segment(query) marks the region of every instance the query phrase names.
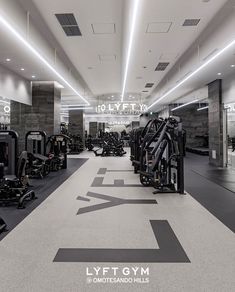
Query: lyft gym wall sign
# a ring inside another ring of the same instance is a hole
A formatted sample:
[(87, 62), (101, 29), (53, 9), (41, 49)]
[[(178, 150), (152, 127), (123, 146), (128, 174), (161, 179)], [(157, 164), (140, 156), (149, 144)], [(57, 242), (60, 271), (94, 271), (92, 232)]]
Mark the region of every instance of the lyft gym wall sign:
[(96, 112), (98, 113), (102, 113), (121, 114), (139, 114), (147, 110), (147, 106), (144, 104), (138, 103), (119, 103), (119, 102), (117, 103), (101, 104), (96, 107)]

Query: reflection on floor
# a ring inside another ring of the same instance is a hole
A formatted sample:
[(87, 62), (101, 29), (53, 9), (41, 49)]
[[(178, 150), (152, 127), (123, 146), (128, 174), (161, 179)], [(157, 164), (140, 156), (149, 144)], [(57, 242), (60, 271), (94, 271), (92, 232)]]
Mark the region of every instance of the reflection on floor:
[[(235, 283), (234, 274), (235, 264), (235, 234), (209, 212), (190, 195), (166, 194), (153, 195), (151, 188), (140, 187), (138, 176), (134, 174), (128, 157), (119, 158), (115, 157), (94, 157), (92, 153), (84, 153), (79, 157), (90, 158), (81, 168), (72, 175), (6, 237), (0, 243), (0, 257), (1, 291), (25, 291), (48, 291), (64, 292), (71, 291), (159, 291), (164, 292), (213, 291), (234, 291)], [(92, 186), (95, 177), (103, 178), (102, 185)], [(115, 180), (124, 182), (121, 188), (114, 184)]]

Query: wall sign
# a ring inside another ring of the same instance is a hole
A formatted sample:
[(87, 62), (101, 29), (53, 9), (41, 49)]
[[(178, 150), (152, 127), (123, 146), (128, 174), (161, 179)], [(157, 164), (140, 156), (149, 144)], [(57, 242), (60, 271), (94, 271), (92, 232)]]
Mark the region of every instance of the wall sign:
[(119, 103), (111, 103), (98, 105), (96, 108), (96, 112), (99, 113), (122, 114), (139, 114), (147, 110), (147, 106), (145, 104), (135, 103), (121, 103), (117, 102)]

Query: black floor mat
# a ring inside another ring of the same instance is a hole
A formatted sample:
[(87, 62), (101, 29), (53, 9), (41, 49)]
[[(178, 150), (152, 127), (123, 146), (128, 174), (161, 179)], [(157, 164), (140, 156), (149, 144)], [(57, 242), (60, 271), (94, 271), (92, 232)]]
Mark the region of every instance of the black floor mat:
[(185, 188), (188, 193), (193, 197), (212, 214), (226, 226), (235, 233), (235, 196), (234, 192), (235, 182), (235, 172), (231, 169), (222, 169), (214, 167), (209, 164), (209, 159), (198, 155), (192, 154), (187, 154), (185, 161)]
[(29, 182), (33, 185), (33, 189), (35, 192), (37, 199), (26, 203), (26, 209), (17, 209), (17, 205), (13, 205), (4, 207), (0, 207), (0, 215), (4, 220), (7, 224), (7, 232), (3, 232), (0, 236), (0, 240), (3, 238), (15, 227), (26, 217), (38, 206), (51, 194), (73, 174), (77, 170), (89, 159), (81, 158), (75, 158), (71, 159), (68, 159), (68, 168), (65, 170), (61, 170), (57, 172), (51, 172), (48, 176), (43, 179), (34, 179)]

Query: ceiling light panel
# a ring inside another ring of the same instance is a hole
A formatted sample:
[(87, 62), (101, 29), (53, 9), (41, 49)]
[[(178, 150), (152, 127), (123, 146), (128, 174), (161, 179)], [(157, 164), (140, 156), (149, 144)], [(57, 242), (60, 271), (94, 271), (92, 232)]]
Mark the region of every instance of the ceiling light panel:
[(199, 24), (200, 20), (201, 19), (185, 19), (185, 20), (182, 26), (197, 26)]
[(168, 62), (159, 62), (156, 68), (155, 67), (155, 71), (165, 71), (168, 66), (170, 63)]
[(96, 24), (91, 24), (92, 30), (94, 35), (95, 34), (115, 34), (116, 32), (116, 28), (115, 23), (94, 23)]
[(66, 35), (70, 37), (71, 36), (80, 36), (82, 35), (79, 27), (75, 17), (74, 14), (70, 13), (65, 13), (67, 14), (55, 14), (56, 17), (58, 21), (62, 27)]
[(153, 23), (149, 23), (147, 26), (146, 33), (168, 33), (172, 25), (172, 22), (155, 22)]

